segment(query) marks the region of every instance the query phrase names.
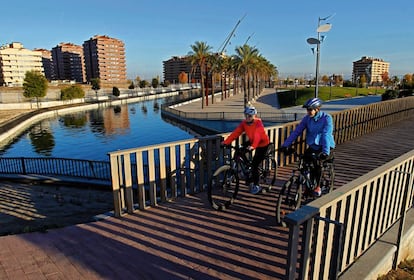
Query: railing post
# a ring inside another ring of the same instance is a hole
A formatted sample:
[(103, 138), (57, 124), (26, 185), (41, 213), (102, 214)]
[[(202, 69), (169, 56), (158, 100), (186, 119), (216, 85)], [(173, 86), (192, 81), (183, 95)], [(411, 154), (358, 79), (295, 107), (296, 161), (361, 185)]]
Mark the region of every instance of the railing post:
[[(287, 260), (286, 279), (292, 280), (296, 278), (296, 270), (298, 258), (299, 232), (299, 226), (305, 223), (305, 227), (304, 234), (302, 238), (302, 244), (306, 244), (303, 249), (304, 251), (302, 254), (302, 260), (307, 250), (310, 239), (310, 234), (312, 226), (313, 218), (319, 213), (319, 209), (317, 208), (306, 205), (293, 212), (288, 214), (283, 220), (288, 224), (289, 228), (288, 253)], [(304, 273), (303, 267), (301, 267), (300, 278), (304, 278), (303, 271)]]
[(21, 157), (22, 172), (22, 174), (26, 175), (27, 174), (25, 164), (25, 158), (23, 157)]
[(393, 172), (405, 174), (408, 176), (406, 185), (404, 189), (403, 198), (399, 222), (399, 226), (396, 244), (396, 250), (394, 258), (392, 267), (394, 270), (397, 269), (399, 253), (400, 249), (401, 241), (403, 233), (405, 223), (406, 215), (406, 210), (408, 195), (409, 189), (413, 184), (412, 179), (412, 174), (407, 172), (397, 170), (393, 170), (390, 172)]
[(315, 218), (326, 223), (330, 223), (334, 225), (334, 231), (333, 250), (333, 254), (334, 258), (331, 258), (330, 263), (329, 275), (329, 279), (338, 279), (338, 273), (340, 266), (343, 247), (343, 242), (344, 224), (334, 220), (332, 220), (325, 218), (319, 217)]

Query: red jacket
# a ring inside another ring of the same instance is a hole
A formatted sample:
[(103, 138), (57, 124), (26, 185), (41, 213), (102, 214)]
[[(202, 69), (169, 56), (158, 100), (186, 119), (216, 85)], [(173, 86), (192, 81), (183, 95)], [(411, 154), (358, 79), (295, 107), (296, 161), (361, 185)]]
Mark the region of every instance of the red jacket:
[(270, 143), (269, 138), (265, 131), (264, 126), (261, 119), (256, 117), (252, 123), (248, 123), (244, 119), (238, 126), (224, 141), (224, 145), (229, 145), (236, 139), (244, 132), (247, 136), (249, 140), (250, 144), (253, 148), (261, 147), (265, 147)]

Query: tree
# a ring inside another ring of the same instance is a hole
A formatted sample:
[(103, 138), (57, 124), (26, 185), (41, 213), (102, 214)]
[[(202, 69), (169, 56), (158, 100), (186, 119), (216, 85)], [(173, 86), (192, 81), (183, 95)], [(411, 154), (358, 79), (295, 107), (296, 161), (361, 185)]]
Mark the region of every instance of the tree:
[(120, 89), (119, 91), (118, 87), (113, 87), (112, 94), (117, 97), (120, 96)]
[(399, 84), (400, 80), (398, 77), (399, 76), (393, 76), (391, 80), (393, 87), (394, 88)]
[(130, 81), (130, 86), (129, 84), (128, 89), (134, 89), (135, 87), (134, 83), (132, 82), (134, 81)]
[(157, 78), (153, 78), (151, 84), (153, 88), (157, 88), (159, 85), (159, 79)]
[(144, 88), (148, 86), (150, 84), (145, 80), (140, 80), (139, 82), (139, 86), (140, 88)]
[(321, 79), (323, 81), (324, 85), (327, 85), (329, 83), (330, 79), (327, 75), (323, 75)]
[(364, 87), (365, 87), (366, 83), (367, 83), (367, 79), (365, 75), (366, 74), (362, 74), (360, 78), (359, 84)]
[(69, 87), (67, 87), (61, 90), (61, 100), (70, 100), (78, 98), (83, 98), (85, 97), (85, 93), (81, 86), (77, 85), (73, 85)]
[(180, 72), (179, 76), (178, 77), (179, 83), (183, 84), (188, 83), (188, 77), (187, 73), (183, 72)]
[(382, 78), (383, 85), (387, 85), (386, 86), (389, 84), (389, 80), (390, 80), (388, 72), (385, 72), (381, 74), (381, 78)]
[(138, 75), (135, 79), (135, 82), (138, 86), (140, 84), (141, 80), (141, 79)]
[(96, 99), (98, 96), (98, 90), (101, 88), (100, 83), (100, 79), (98, 78), (94, 78), (92, 79), (91, 80), (91, 85), (92, 90), (94, 90), (96, 94)]
[(29, 98), (36, 98), (36, 102), (38, 107), (39, 107), (39, 98), (45, 97), (47, 93), (48, 83), (48, 82), (44, 75), (38, 71), (30, 71), (26, 72), (24, 81), (23, 85), (24, 93), (24, 97)]
[[(192, 66), (193, 70), (192, 72), (196, 72), (197, 68), (198, 69), (200, 70), (201, 78), (201, 92), (202, 98), (201, 97), (202, 106), (200, 107), (204, 108), (204, 96), (206, 92), (205, 89), (205, 80), (207, 72), (207, 65), (208, 61), (207, 60), (208, 58), (212, 47), (210, 46), (205, 42), (196, 41), (194, 45), (191, 45), (192, 52), (191, 50), (189, 53), (189, 59)], [(206, 101), (206, 105), (208, 105), (208, 96), (206, 96), (207, 100)]]
[(413, 75), (411, 74), (405, 74), (403, 77), (402, 84), (403, 88), (410, 88), (412, 87)]
[(236, 54), (235, 59), (237, 66), (237, 70), (243, 80), (244, 102), (244, 106), (248, 106), (247, 105), (251, 98), (250, 91), (251, 84), (253, 77), (253, 70), (258, 60), (259, 53), (257, 49), (246, 44), (236, 48)]

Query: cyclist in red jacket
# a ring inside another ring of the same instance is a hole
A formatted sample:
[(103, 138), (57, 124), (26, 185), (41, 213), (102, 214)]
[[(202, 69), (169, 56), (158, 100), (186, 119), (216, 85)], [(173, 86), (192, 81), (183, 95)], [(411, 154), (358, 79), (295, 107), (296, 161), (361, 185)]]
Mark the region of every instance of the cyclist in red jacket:
[(256, 194), (260, 192), (261, 188), (258, 183), (259, 183), (259, 176), (258, 167), (260, 163), (264, 160), (270, 142), (265, 130), (261, 119), (257, 117), (257, 112), (256, 108), (252, 106), (249, 106), (244, 109), (245, 118), (238, 126), (222, 143), (222, 145), (229, 145), (236, 139), (244, 132), (247, 136), (249, 140), (248, 150), (255, 150), (255, 152), (252, 161), (252, 179), (253, 181), (250, 185), (250, 191), (252, 194)]

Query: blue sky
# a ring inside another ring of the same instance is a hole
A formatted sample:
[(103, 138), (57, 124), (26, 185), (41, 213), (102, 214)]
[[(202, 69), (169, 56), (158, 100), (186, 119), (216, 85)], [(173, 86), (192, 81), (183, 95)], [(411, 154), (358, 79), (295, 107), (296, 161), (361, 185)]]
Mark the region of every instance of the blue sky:
[(80, 45), (86, 40), (98, 34), (117, 38), (125, 42), (128, 78), (140, 77), (149, 80), (158, 76), (162, 79), (162, 61), (167, 60), (174, 56), (186, 55), (196, 41), (203, 41), (212, 47), (212, 51), (217, 51), (240, 19), (242, 19), (226, 49), (228, 55), (234, 54), (234, 49), (247, 41), (249, 45), (256, 47), (262, 55), (276, 67), (282, 77), (291, 76), (314, 75), (316, 58), (305, 39), (318, 36), (316, 32), (319, 17), (334, 16), (324, 23), (331, 23), (332, 27), (321, 46), (320, 75), (341, 74), (346, 78), (352, 73), (352, 62), (364, 56), (379, 58), (390, 63), (390, 76), (399, 76), (414, 72), (414, 2), (399, 0), (390, 1), (318, 0), (279, 1), (275, 0), (256, 1), (248, 0), (231, 1), (221, 0), (200, 1), (180, 0), (170, 1), (154, 0), (150, 1), (130, 0), (107, 1), (83, 0), (59, 1), (43, 0), (41, 1), (7, 1), (1, 4), (2, 14), (0, 18), (0, 45), (20, 41), (28, 49), (41, 48), (50, 49), (62, 42), (69, 42)]

